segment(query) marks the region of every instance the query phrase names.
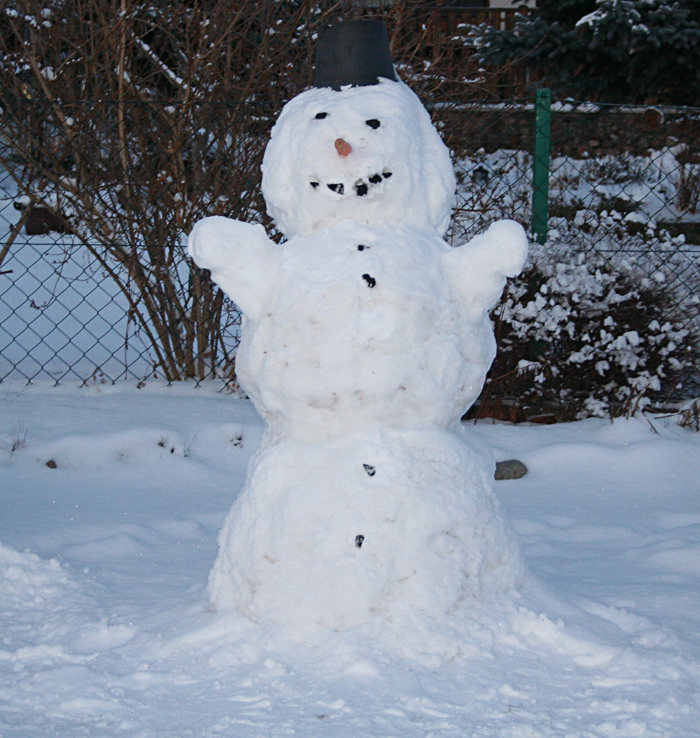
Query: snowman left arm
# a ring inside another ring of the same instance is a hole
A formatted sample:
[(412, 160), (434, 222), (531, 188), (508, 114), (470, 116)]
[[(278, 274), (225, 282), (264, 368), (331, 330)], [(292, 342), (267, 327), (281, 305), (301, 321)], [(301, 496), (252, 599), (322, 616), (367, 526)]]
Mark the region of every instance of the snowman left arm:
[(509, 220), (502, 220), (492, 224), (485, 233), (479, 235), (466, 244), (452, 249), (443, 254), (443, 265), (448, 279), (467, 305), (487, 313), (497, 302), (501, 294), (507, 278), (517, 276), (521, 271), (527, 255), (527, 239), (524, 229), (516, 222)]
[(219, 216), (212, 216), (199, 221), (194, 227), (188, 238), (188, 252), (196, 264), (201, 268), (210, 270), (212, 279), (237, 305), (245, 316), (254, 320), (258, 318), (266, 302), (274, 280), (276, 244), (268, 238), (263, 227)]

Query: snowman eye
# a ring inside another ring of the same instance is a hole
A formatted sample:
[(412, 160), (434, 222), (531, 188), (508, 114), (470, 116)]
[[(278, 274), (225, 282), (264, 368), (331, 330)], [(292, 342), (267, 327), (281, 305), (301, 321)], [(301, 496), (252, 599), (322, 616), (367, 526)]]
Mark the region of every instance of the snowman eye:
[(366, 125), (373, 129), (377, 129), (379, 128), (381, 124), (379, 120), (377, 119), (370, 119), (365, 121)]
[(326, 118), (328, 115), (328, 113), (324, 112), (320, 112), (315, 115), (315, 119), (320, 120)]

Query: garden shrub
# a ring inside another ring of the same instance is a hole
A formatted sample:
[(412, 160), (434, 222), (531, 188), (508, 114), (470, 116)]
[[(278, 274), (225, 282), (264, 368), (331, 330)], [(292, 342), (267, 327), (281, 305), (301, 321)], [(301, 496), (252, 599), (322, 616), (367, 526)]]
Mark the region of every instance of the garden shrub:
[[(663, 265), (655, 266), (655, 253), (644, 253), (644, 260), (638, 258), (640, 251), (649, 250), (648, 237), (661, 235), (670, 251), (679, 244), (666, 234), (656, 232), (653, 221), (643, 233), (622, 213), (579, 211), (572, 222), (561, 219), (545, 245), (534, 244), (525, 271), (508, 285), (502, 304), (493, 315), (500, 348), (482, 397), (481, 414), (488, 414), (496, 401), (510, 407), (510, 419), (522, 419), (543, 411), (553, 411), (559, 419), (629, 414), (646, 407), (660, 407), (681, 392), (682, 384), (697, 357), (692, 328), (683, 312), (683, 300), (675, 293)], [(665, 253), (659, 264), (672, 262), (673, 254)]]

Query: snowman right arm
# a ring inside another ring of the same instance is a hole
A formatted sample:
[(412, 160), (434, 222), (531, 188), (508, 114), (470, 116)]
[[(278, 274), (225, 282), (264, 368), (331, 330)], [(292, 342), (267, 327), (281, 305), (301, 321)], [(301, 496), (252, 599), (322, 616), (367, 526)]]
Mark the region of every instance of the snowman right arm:
[(263, 227), (219, 216), (212, 216), (199, 221), (194, 227), (188, 238), (188, 252), (199, 268), (210, 270), (213, 281), (235, 302), (245, 316), (254, 320), (258, 318), (266, 302), (274, 278), (272, 274), (276, 261), (275, 256), (276, 244), (268, 238)]
[(499, 300), (508, 277), (517, 276), (522, 270), (527, 254), (528, 240), (522, 225), (510, 220), (503, 220), (491, 224), (487, 231), (477, 236), (465, 245), (450, 249), (442, 257), (448, 279), (461, 295), (465, 305), (477, 311), (488, 312)]

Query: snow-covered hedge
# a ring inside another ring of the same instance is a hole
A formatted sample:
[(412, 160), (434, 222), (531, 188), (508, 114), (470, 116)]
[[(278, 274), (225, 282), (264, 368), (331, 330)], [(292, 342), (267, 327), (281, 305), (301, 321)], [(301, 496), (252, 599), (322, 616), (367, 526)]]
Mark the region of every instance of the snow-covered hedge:
[(683, 306), (697, 313), (697, 297), (682, 298), (671, 286), (666, 267), (671, 266), (677, 241), (663, 232), (654, 234), (664, 240), (669, 252), (663, 260), (649, 250), (649, 231), (637, 232), (621, 213), (579, 211), (572, 222), (561, 217), (545, 245), (534, 244), (526, 270), (509, 286), (502, 305), (494, 316), (499, 336), (499, 351), (487, 388), (488, 398), (504, 398), (525, 412), (547, 408), (565, 408), (570, 417), (631, 413), (650, 404), (663, 404), (668, 397), (679, 394), (682, 381), (697, 356), (692, 327)]

